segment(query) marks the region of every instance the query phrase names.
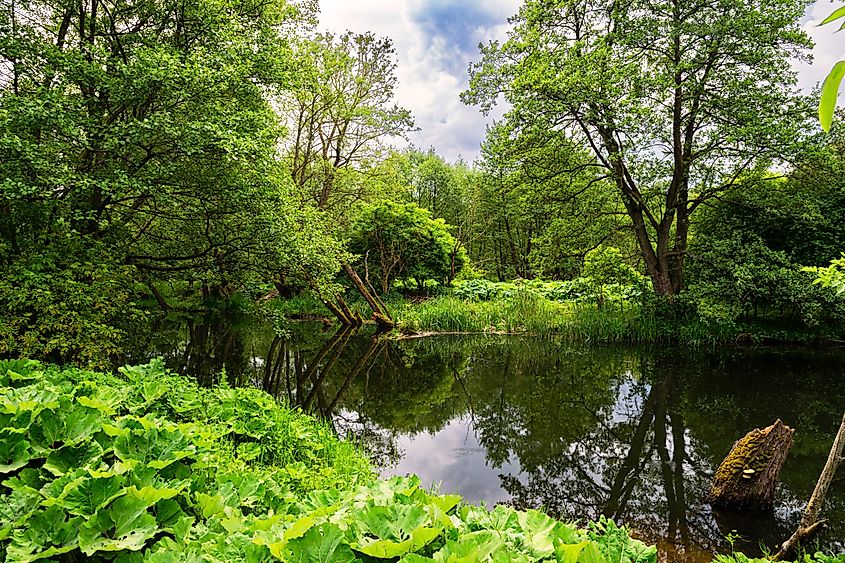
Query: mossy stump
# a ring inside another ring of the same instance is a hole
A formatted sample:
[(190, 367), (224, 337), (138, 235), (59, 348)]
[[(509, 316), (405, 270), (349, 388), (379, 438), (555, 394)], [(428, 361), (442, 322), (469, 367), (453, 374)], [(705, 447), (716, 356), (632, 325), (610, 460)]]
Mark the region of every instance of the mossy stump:
[(720, 465), (714, 477), (708, 497), (708, 501), (713, 507), (745, 510), (770, 510), (773, 506), (775, 490), (779, 474), (787, 455), (793, 444), (794, 429), (784, 425), (779, 418), (774, 424), (763, 429), (755, 429), (736, 442), (728, 455)]

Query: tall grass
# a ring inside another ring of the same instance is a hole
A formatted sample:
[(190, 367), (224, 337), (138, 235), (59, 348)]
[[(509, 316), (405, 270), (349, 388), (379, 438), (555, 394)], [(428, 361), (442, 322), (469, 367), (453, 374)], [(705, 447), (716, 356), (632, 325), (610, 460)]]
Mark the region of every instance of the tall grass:
[(653, 311), (636, 302), (588, 303), (561, 302), (552, 301), (530, 291), (519, 292), (510, 299), (496, 299), (489, 301), (467, 301), (451, 296), (433, 298), (418, 305), (398, 310), (396, 316), (399, 324), (408, 329), (421, 332), (488, 332), (550, 334), (573, 340), (604, 342), (648, 342), (677, 341), (692, 344), (708, 344), (727, 341), (736, 337), (735, 331), (725, 327), (709, 325), (696, 319), (673, 320), (661, 318)]
[[(741, 327), (732, 323), (707, 322), (692, 314), (673, 317), (661, 312), (644, 300), (608, 300), (601, 304), (587, 301), (556, 301), (545, 297), (529, 289), (519, 289), (508, 296), (482, 301), (469, 300), (448, 294), (432, 298), (416, 304), (397, 293), (388, 294), (382, 298), (401, 328), (417, 332), (522, 333), (557, 336), (572, 340), (602, 342), (679, 342), (692, 345), (707, 345), (733, 341), (741, 335), (755, 332), (754, 327)], [(332, 318), (325, 306), (313, 296), (305, 294), (294, 298), (272, 302), (272, 307), (289, 318), (316, 316)], [(363, 299), (353, 293), (348, 296), (347, 302), (352, 311), (358, 311), (362, 318), (369, 318), (371, 311)]]

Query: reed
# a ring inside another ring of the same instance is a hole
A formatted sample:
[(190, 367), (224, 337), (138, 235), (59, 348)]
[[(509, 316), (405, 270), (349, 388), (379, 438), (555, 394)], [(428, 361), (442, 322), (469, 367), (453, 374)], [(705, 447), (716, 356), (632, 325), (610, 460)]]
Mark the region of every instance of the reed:
[(517, 292), (512, 298), (484, 301), (468, 301), (452, 296), (437, 297), (414, 306), (407, 306), (397, 310), (397, 319), (404, 328), (418, 332), (517, 333), (552, 335), (572, 340), (602, 342), (679, 342), (696, 345), (706, 345), (736, 339), (736, 331), (730, 327), (713, 326), (694, 319), (665, 319), (637, 302), (616, 302), (601, 304), (592, 303), (556, 302), (529, 291)]

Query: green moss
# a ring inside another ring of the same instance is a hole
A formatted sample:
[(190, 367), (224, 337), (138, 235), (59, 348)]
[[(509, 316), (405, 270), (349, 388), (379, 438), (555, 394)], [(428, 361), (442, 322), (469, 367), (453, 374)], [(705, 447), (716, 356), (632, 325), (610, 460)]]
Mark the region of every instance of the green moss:
[(719, 467), (714, 478), (711, 496), (717, 497), (724, 493), (725, 487), (736, 479), (743, 479), (744, 472), (749, 469), (755, 471), (748, 480), (752, 481), (768, 469), (773, 457), (773, 452), (783, 447), (785, 441), (789, 440), (790, 433), (777, 433), (774, 442), (771, 435), (776, 426), (782, 423), (778, 420), (775, 424), (762, 430), (756, 429), (750, 432), (736, 443), (729, 454)]

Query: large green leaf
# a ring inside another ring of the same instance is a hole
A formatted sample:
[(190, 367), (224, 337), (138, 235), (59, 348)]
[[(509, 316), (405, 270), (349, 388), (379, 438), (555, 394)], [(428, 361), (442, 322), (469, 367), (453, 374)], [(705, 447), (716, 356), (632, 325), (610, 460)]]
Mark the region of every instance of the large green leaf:
[(48, 455), (43, 468), (57, 476), (61, 476), (69, 472), (79, 468), (86, 468), (98, 463), (104, 452), (102, 446), (98, 443), (94, 441), (90, 441), (81, 443), (77, 445), (66, 445), (52, 452)]
[(577, 563), (582, 552), (589, 543), (588, 541), (583, 541), (576, 544), (568, 544), (560, 542), (555, 546), (555, 555), (557, 563)]
[(822, 126), (825, 131), (829, 131), (831, 126), (838, 96), (839, 89), (842, 81), (845, 76), (845, 61), (839, 61), (834, 66), (825, 80), (822, 87), (821, 99), (819, 106), (819, 118)]
[(311, 528), (303, 537), (289, 541), (286, 546), (285, 559), (292, 563), (353, 563), (356, 558), (348, 545), (342, 543), (343, 533), (336, 525), (326, 523), (320, 526)]
[(4, 432), (4, 435), (0, 436), (0, 474), (6, 474), (17, 470), (25, 466), (32, 457), (32, 453), (30, 449), (30, 444), (21, 434), (15, 433)]
[(0, 495), (0, 540), (4, 540), (17, 528), (23, 525), (27, 518), (38, 510), (39, 495), (37, 491), (29, 488), (14, 488), (10, 494)]
[(489, 561), (495, 553), (507, 551), (505, 544), (499, 535), (489, 531), (483, 530), (462, 535), (458, 540), (451, 540), (446, 542), (445, 546), (436, 552), (433, 557), (434, 561), (447, 563), (481, 563)]
[(25, 562), (46, 558), (75, 549), (82, 519), (78, 517), (67, 518), (63, 510), (57, 507), (51, 507), (28, 519), (25, 526), (17, 529), (13, 534), (11, 543), (7, 546), (7, 561)]
[(396, 541), (388, 539), (383, 539), (365, 543), (360, 543), (354, 546), (355, 550), (370, 556), (384, 559), (397, 557), (420, 550), (440, 535), (442, 531), (438, 529), (425, 527), (420, 527), (411, 531), (408, 538), (402, 541)]
[(522, 530), (522, 539), (538, 557), (547, 557), (555, 554), (555, 544), (560, 542), (565, 543), (579, 543), (575, 529), (560, 522), (536, 510), (530, 510), (518, 513), (518, 520)]
[(845, 5), (836, 10), (821, 22), (822, 23), (818, 25), (825, 25), (831, 22), (841, 18), (845, 17)]
[(79, 531), (79, 547), (85, 554), (90, 556), (99, 551), (119, 551), (123, 550), (136, 551), (142, 549), (147, 541), (155, 535), (158, 530), (156, 519), (148, 512), (149, 504), (145, 499), (130, 495), (125, 495), (118, 498), (107, 507), (99, 510)]
[(101, 508), (119, 496), (124, 495), (125, 491), (122, 486), (124, 479), (116, 475), (111, 477), (101, 478), (87, 478), (66, 494), (60, 505), (71, 514), (85, 516), (92, 516)]

